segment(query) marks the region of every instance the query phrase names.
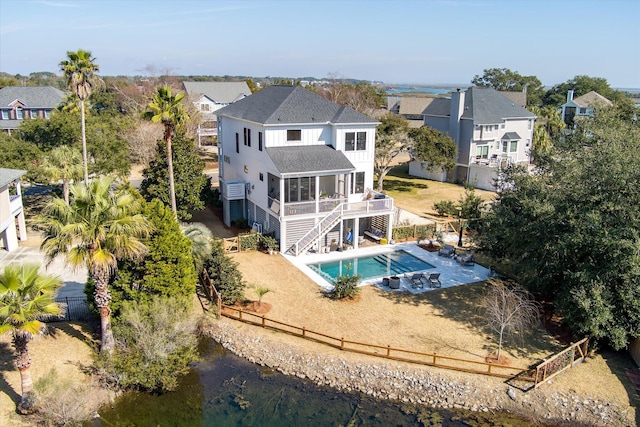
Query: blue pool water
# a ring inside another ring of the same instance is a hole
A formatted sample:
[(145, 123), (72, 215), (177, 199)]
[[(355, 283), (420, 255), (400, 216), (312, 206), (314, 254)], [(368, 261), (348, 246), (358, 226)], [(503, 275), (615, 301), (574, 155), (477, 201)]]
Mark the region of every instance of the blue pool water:
[(416, 257), (405, 251), (402, 250), (393, 252), (369, 256), (351, 258), (335, 261), (307, 264), (310, 268), (332, 283), (337, 276), (344, 275), (352, 276), (360, 275), (362, 280), (399, 275), (406, 273), (434, 268), (432, 265)]

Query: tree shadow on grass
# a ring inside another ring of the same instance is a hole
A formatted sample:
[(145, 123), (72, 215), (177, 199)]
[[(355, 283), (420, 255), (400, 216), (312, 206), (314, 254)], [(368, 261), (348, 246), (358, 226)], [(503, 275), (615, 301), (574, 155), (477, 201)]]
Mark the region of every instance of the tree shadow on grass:
[(384, 182), (384, 190), (390, 192), (399, 192), (397, 193), (406, 192), (414, 192), (420, 189), (426, 189), (429, 187), (425, 184), (421, 184), (413, 182), (400, 180), (400, 179), (387, 178)]
[[(447, 318), (463, 325), (471, 331), (480, 334), (486, 335), (490, 337), (485, 347), (488, 353), (497, 349), (497, 336), (485, 327), (487, 322), (480, 306), (481, 300), (485, 293), (487, 286), (485, 281), (453, 287), (433, 290), (415, 295), (409, 292), (390, 292), (383, 290), (378, 290), (381, 296), (390, 300), (397, 304), (401, 304), (414, 306), (429, 305), (442, 317)], [(507, 340), (503, 345), (503, 350), (522, 358), (530, 357), (534, 354), (542, 353), (551, 355), (563, 348), (541, 326), (519, 338)]]
[(98, 332), (99, 322), (93, 322), (87, 323), (83, 322), (56, 322), (47, 324), (47, 333), (55, 339), (59, 334), (63, 334), (79, 340), (88, 344), (92, 349), (97, 350), (99, 343), (99, 336)]
[(6, 393), (16, 406), (21, 402), (21, 396), (7, 381), (4, 373), (10, 371), (17, 370), (14, 363), (14, 354), (12, 345), (8, 342), (2, 342), (0, 345), (0, 392)]
[(608, 350), (609, 349), (600, 351), (601, 355), (608, 367), (624, 387), (629, 397), (630, 406), (635, 409), (635, 418), (638, 422), (640, 418), (640, 389), (638, 392), (627, 374), (627, 371), (637, 370), (638, 367), (631, 357), (629, 352), (625, 350), (618, 351)]

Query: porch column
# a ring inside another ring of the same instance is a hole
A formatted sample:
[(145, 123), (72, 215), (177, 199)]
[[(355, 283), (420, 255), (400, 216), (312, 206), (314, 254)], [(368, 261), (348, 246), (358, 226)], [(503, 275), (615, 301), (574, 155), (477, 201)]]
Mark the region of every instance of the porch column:
[(319, 176), (315, 176), (315, 190), (314, 194), (315, 208), (315, 212), (318, 213), (320, 212), (320, 206), (319, 208), (320, 198), (320, 188), (319, 190), (320, 182), (320, 178)]
[(19, 197), (20, 202), (21, 206), (21, 210), (17, 217), (18, 221), (18, 236), (19, 240), (23, 241), (27, 241), (27, 236), (24, 210), (24, 206), (22, 202), (21, 181), (19, 178), (16, 183), (16, 193)]
[(387, 242), (391, 242), (392, 238), (393, 220), (393, 214), (389, 214), (387, 217), (388, 219), (388, 223), (386, 231), (386, 234)]
[(353, 222), (354, 222), (352, 232), (352, 244), (354, 249), (358, 249), (359, 245), (359, 234), (360, 236), (359, 229), (359, 218), (355, 218)]

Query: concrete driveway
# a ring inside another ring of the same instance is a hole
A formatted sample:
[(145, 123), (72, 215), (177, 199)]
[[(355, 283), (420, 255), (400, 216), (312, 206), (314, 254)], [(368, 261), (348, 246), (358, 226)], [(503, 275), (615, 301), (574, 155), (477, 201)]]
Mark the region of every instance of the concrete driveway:
[(56, 276), (61, 279), (64, 283), (63, 287), (58, 292), (57, 298), (72, 297), (81, 297), (85, 299), (84, 288), (87, 278), (87, 270), (85, 266), (74, 271), (71, 267), (66, 266), (62, 257), (57, 258), (46, 268), (43, 254), (39, 251), (40, 240), (40, 236), (36, 234), (29, 234), (27, 240), (23, 242), (19, 242), (19, 246), (16, 250), (9, 252), (0, 248), (0, 270), (3, 271), (5, 266), (11, 264), (36, 264), (40, 266), (41, 273)]

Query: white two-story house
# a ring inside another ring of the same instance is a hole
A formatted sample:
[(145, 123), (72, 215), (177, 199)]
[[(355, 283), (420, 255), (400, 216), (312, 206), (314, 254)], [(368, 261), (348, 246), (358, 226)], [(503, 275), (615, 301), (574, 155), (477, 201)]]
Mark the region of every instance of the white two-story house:
[(0, 246), (9, 252), (18, 248), (18, 240), (25, 241), (27, 237), (25, 217), (23, 208), (20, 179), (27, 171), (14, 169), (0, 168)]
[(299, 255), (310, 251), (323, 252), (346, 244), (357, 249), (360, 235), (372, 227), (383, 231), (387, 239), (391, 239), (393, 208), (393, 199), (372, 191), (375, 137), (377, 121), (350, 108), (336, 104), (301, 87), (276, 85), (268, 87), (217, 111), (218, 121), (219, 175), (223, 206), (223, 219), (226, 226), (243, 217), (254, 227), (265, 232), (274, 232), (280, 243), (281, 252)]
[(533, 138), (534, 124), (536, 116), (501, 93), (491, 88), (470, 87), (465, 91), (458, 90), (452, 93), (450, 98), (436, 98), (424, 110), (424, 124), (452, 136), (456, 143), (458, 156), (455, 168), (448, 172), (440, 170), (429, 171), (426, 164), (420, 161), (411, 161), (409, 169), (409, 174), (444, 182), (463, 182), (471, 184), (480, 189), (493, 190), (498, 169), (509, 164), (529, 164)]
[(200, 119), (196, 133), (198, 137), (198, 144), (200, 147), (203, 137), (213, 136), (217, 136), (217, 120), (216, 111), (251, 94), (251, 92), (246, 82), (190, 82), (186, 81), (182, 83), (189, 98), (200, 114)]

